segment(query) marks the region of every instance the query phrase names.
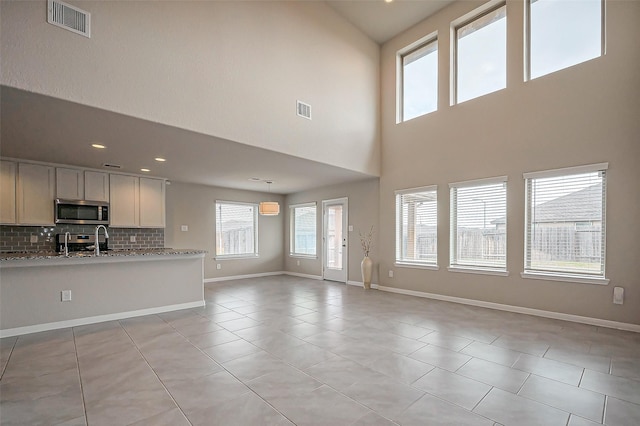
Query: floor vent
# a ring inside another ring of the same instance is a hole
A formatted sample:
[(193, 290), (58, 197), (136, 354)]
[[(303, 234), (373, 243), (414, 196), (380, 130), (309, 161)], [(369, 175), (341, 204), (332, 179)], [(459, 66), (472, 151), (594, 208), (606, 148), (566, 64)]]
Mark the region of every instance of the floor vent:
[(101, 165), (106, 168), (118, 169), (121, 169), (122, 167), (121, 165), (105, 163)]
[(311, 120), (311, 106), (308, 104), (304, 103), (300, 101), (297, 101), (297, 115), (304, 118)]
[(54, 25), (84, 36), (90, 38), (91, 34), (91, 17), (90, 13), (73, 6), (57, 0), (48, 0), (47, 9), (48, 7), (47, 22)]

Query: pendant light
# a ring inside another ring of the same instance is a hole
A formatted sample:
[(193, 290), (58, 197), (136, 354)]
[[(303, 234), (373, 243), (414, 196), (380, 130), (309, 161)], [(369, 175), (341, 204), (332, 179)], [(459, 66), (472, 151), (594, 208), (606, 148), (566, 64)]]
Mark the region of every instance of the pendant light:
[[(275, 201), (264, 201), (259, 203), (259, 211), (260, 215), (267, 216), (277, 216), (280, 210), (279, 203)], [(269, 186), (269, 194), (271, 193), (270, 186), (273, 182), (271, 181), (265, 181)]]

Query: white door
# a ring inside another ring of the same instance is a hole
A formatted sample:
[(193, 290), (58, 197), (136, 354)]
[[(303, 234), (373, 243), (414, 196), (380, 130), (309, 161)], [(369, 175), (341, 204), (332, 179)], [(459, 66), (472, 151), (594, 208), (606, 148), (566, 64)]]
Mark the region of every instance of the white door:
[(327, 200), (323, 201), (323, 279), (347, 283), (348, 264), (347, 259), (348, 245), (347, 234), (348, 198), (339, 198), (341, 199)]

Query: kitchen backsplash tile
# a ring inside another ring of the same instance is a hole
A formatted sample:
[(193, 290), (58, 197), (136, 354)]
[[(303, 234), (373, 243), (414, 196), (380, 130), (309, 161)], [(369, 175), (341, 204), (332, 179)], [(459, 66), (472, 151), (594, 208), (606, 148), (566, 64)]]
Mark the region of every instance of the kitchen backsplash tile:
[[(96, 226), (86, 225), (74, 225), (70, 224), (52, 227), (0, 225), (0, 251), (4, 252), (13, 251), (55, 251), (55, 234), (68, 232), (76, 234), (93, 234)], [(164, 228), (109, 228), (109, 249), (131, 249), (164, 248)], [(31, 236), (37, 236), (37, 243), (31, 243)], [(131, 236), (135, 236), (135, 242), (131, 242)]]

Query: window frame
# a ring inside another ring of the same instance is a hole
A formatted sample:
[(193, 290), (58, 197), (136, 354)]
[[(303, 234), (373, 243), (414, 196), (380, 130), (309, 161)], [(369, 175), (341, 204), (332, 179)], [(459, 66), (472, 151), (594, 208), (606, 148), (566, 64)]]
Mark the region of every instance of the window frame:
[[(258, 230), (258, 204), (256, 203), (232, 201), (220, 200), (215, 200), (215, 210), (214, 214), (215, 222), (215, 259), (238, 259), (257, 258), (259, 257)], [(231, 254), (218, 254), (218, 248), (218, 204), (242, 206), (249, 206), (253, 207), (253, 223), (254, 245), (254, 249), (253, 253)]]
[[(489, 275), (505, 276), (509, 276), (508, 265), (508, 248), (507, 244), (508, 228), (508, 176), (497, 176), (499, 177), (486, 178), (460, 182), (453, 183), (449, 183), (450, 207), (449, 240), (449, 262), (448, 271)], [(460, 265), (455, 262), (457, 258), (457, 222), (458, 212), (457, 203), (457, 197), (453, 197), (453, 191), (459, 188), (478, 187), (499, 184), (505, 184), (505, 257), (504, 268), (478, 265)]]
[[(412, 120), (438, 111), (439, 107), (439, 90), (436, 93), (436, 109), (432, 111), (404, 120), (404, 85), (405, 81), (403, 60), (405, 56), (409, 55), (433, 43), (437, 44), (436, 45), (437, 62), (439, 66), (440, 59), (439, 54), (439, 47), (438, 32), (435, 31), (399, 50), (396, 54), (396, 74), (397, 78), (396, 99), (396, 124), (404, 123)], [(440, 76), (436, 76), (436, 87), (439, 89), (439, 83)]]
[(505, 19), (508, 19), (508, 9), (506, 0), (492, 0), (451, 22), (450, 29), (450, 59), (451, 63), (450, 86), (450, 106), (456, 105), (476, 99), (507, 88), (508, 80), (508, 46), (509, 42), (508, 31), (508, 20), (505, 35), (505, 80), (505, 87), (462, 101), (458, 101), (458, 79), (459, 75), (458, 64), (458, 43), (457, 30), (505, 6)]
[[(297, 258), (318, 259), (318, 252), (318, 225), (317, 202), (307, 202), (309, 203), (304, 203), (289, 205), (290, 238), (289, 245), (289, 256)], [(307, 207), (314, 207), (316, 216), (315, 225), (315, 232), (316, 240), (315, 253), (311, 254), (299, 253), (295, 252), (296, 247), (295, 246), (295, 216), (296, 218), (295, 211), (298, 208), (304, 208)]]
[[(523, 178), (525, 185), (524, 252), (523, 272), (521, 274), (522, 278), (568, 282), (587, 284), (606, 285), (610, 282), (606, 277), (606, 203), (607, 181), (606, 172), (608, 169), (608, 163), (598, 163), (594, 164), (542, 171), (524, 173)], [(545, 271), (528, 268), (528, 258), (530, 250), (530, 224), (531, 208), (530, 203), (531, 199), (529, 179), (558, 177), (589, 173), (602, 172), (604, 173), (602, 185), (602, 206), (601, 229), (602, 275), (554, 271)]]
[[(395, 258), (394, 265), (398, 267), (405, 267), (421, 269), (439, 270), (438, 257), (438, 237), (437, 237), (439, 221), (438, 214), (438, 185), (429, 185), (431, 186), (425, 186), (394, 191), (396, 207), (396, 224), (395, 230), (396, 234), (395, 239)], [(436, 245), (435, 262), (412, 260), (402, 260), (401, 252), (402, 238), (403, 232), (401, 219), (403, 216), (402, 205), (399, 201), (399, 197), (409, 194), (420, 193), (424, 192), (435, 192), (436, 200)]]
[(583, 61), (533, 78), (531, 76), (531, 8), (532, 0), (524, 0), (524, 66), (524, 81), (527, 82), (558, 72), (565, 70), (572, 67), (601, 57), (606, 54), (606, 0), (600, 0), (601, 4), (601, 21), (600, 25), (601, 33), (601, 37), (600, 56)]

